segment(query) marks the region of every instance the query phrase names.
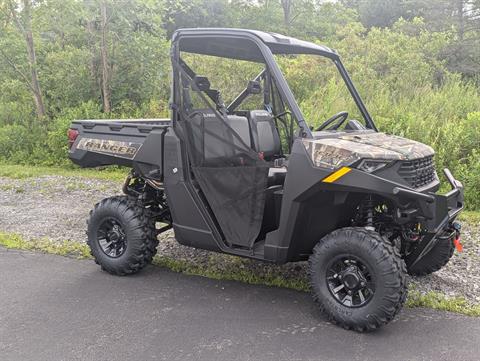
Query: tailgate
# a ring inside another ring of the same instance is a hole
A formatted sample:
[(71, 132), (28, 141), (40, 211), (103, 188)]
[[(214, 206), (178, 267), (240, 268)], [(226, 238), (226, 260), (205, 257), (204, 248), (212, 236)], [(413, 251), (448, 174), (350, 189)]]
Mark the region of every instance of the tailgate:
[(109, 165), (120, 165), (132, 167), (134, 161), (148, 165), (158, 170), (162, 169), (163, 137), (170, 125), (170, 119), (127, 119), (125, 120), (81, 120), (73, 121), (68, 133), (70, 150), (68, 155), (72, 161), (82, 167), (93, 167)]

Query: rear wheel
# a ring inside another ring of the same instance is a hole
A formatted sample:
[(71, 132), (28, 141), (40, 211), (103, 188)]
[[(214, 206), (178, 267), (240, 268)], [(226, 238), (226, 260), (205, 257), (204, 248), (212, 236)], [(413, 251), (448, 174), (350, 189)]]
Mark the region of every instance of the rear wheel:
[(371, 331), (391, 321), (401, 308), (406, 298), (407, 291), (406, 270), (405, 265), (397, 249), (376, 232), (354, 227), (336, 230), (324, 237), (315, 247), (309, 260), (310, 282), (313, 295), (321, 310), (325, 312), (331, 321), (347, 329), (353, 329), (357, 331)]
[(448, 263), (454, 252), (453, 235), (446, 233), (448, 234), (440, 235), (438, 241), (435, 246), (416, 263), (410, 267), (408, 267), (408, 272), (410, 275), (421, 276), (427, 275), (439, 270)]
[(118, 196), (105, 199), (95, 205), (94, 209), (90, 213), (90, 218), (88, 222), (88, 244), (95, 261), (107, 272), (117, 275), (125, 275), (137, 272), (151, 262), (155, 254), (158, 241), (156, 234), (154, 218), (149, 217), (149, 212), (139, 203), (125, 196)]

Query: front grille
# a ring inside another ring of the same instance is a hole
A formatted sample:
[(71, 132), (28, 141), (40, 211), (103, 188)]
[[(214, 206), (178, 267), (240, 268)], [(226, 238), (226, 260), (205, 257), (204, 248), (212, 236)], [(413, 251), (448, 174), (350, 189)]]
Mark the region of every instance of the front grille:
[(418, 159), (406, 161), (403, 161), (398, 171), (399, 175), (413, 188), (419, 188), (431, 183), (436, 179), (435, 165), (434, 164), (433, 156), (434, 155)]

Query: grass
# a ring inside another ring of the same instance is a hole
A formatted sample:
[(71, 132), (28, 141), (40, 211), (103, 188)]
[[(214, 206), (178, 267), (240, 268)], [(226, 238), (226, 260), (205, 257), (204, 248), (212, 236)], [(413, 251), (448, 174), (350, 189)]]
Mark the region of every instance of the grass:
[[(195, 275), (220, 280), (229, 280), (252, 284), (286, 288), (302, 291), (309, 291), (308, 281), (304, 279), (286, 279), (277, 274), (270, 272), (262, 274), (258, 274), (243, 268), (237, 266), (242, 263), (242, 259), (234, 256), (225, 255), (221, 261), (216, 254), (215, 261), (207, 265), (199, 265), (183, 260), (174, 259), (169, 257), (156, 256), (153, 261), (155, 265), (167, 268), (173, 271), (183, 273), (189, 275)], [(220, 262), (223, 267), (219, 267)], [(224, 267), (225, 263), (228, 267)]]
[(126, 169), (115, 168), (95, 169), (69, 168), (42, 166), (29, 166), (23, 165), (3, 164), (0, 164), (0, 177), (4, 177), (16, 179), (22, 179), (50, 175), (54, 175), (74, 177), (81, 177), (105, 180), (120, 181), (124, 180), (128, 172)]
[(405, 305), (410, 308), (417, 307), (422, 307), (435, 309), (444, 311), (448, 311), (467, 315), (469, 316), (480, 317), (480, 304), (470, 305), (463, 297), (448, 298), (442, 294), (433, 291), (426, 294), (422, 294), (415, 290), (409, 290), (408, 298)]
[[(220, 280), (231, 280), (251, 284), (263, 285), (286, 288), (307, 292), (309, 287), (306, 279), (286, 279), (275, 273), (257, 274), (242, 267), (243, 259), (227, 255), (221, 255), (221, 260), (217, 257), (207, 264), (200, 265), (184, 260), (180, 260), (162, 256), (156, 256), (153, 261), (154, 265), (166, 268), (183, 274), (200, 276)], [(12, 249), (32, 250), (57, 255), (73, 257), (80, 259), (90, 259), (91, 257), (88, 246), (83, 243), (69, 241), (57, 242), (48, 239), (34, 240), (26, 240), (19, 235), (7, 233), (0, 233), (0, 245)], [(414, 289), (410, 289), (406, 304), (408, 308), (423, 307), (458, 313), (470, 316), (480, 317), (480, 304), (471, 305), (463, 297), (449, 298), (442, 294), (434, 292), (423, 294)]]
[(0, 190), (7, 191), (13, 191), (17, 193), (21, 193), (25, 192), (25, 189), (23, 187), (15, 185), (6, 184), (4, 185), (0, 185)]
[(57, 242), (47, 239), (41, 239), (27, 240), (17, 234), (4, 233), (0, 233), (0, 245), (12, 249), (30, 250), (39, 251), (46, 253), (64, 256), (68, 256), (81, 259), (91, 258), (89, 249), (87, 245), (82, 243), (67, 241)]
[(480, 224), (480, 211), (462, 211), (464, 212), (460, 213), (459, 218), (460, 221), (464, 221), (472, 225), (476, 224)]

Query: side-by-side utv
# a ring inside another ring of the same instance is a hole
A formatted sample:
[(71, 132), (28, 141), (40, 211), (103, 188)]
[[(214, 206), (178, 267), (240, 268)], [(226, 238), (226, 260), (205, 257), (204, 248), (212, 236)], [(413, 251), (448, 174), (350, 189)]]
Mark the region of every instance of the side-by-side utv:
[[(111, 274), (124, 275), (137, 272), (150, 262), (156, 251), (158, 233), (173, 228), (177, 241), (184, 245), (277, 263), (308, 261), (312, 293), (319, 306), (331, 320), (346, 328), (362, 331), (374, 329), (392, 320), (405, 302), (407, 291), (406, 274), (423, 275), (436, 271), (446, 264), (459, 244), (460, 226), (455, 220), (463, 206), (463, 187), (446, 168), (443, 173), (453, 189), (444, 195), (437, 194), (440, 185), (434, 163), (434, 150), (424, 144), (379, 132), (336, 52), (326, 47), (276, 34), (240, 29), (181, 29), (173, 35), (171, 51), (172, 71), (171, 119), (105, 120), (75, 120), (68, 132), (71, 161), (83, 167), (119, 165), (133, 168), (123, 187), (125, 195), (108, 198), (94, 206), (88, 224), (88, 243), (95, 261)], [(346, 110), (336, 114), (314, 129), (304, 116), (277, 61), (282, 55), (290, 59), (307, 54), (321, 59), (333, 65), (357, 110), (358, 119), (351, 119)], [(221, 90), (213, 89), (211, 78), (196, 73), (190, 61), (191, 55), (252, 62), (261, 68), (260, 73), (249, 80), (238, 96), (226, 104)], [(251, 97), (260, 97), (262, 103), (255, 109), (251, 109)]]

